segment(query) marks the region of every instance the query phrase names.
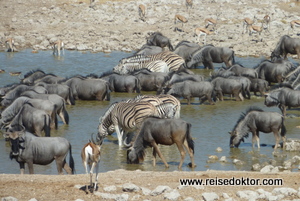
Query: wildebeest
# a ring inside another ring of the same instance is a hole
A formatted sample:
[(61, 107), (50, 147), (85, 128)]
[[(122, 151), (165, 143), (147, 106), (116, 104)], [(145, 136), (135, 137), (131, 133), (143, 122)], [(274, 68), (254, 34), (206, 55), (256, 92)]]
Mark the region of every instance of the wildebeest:
[(258, 74), (258, 78), (268, 81), (269, 85), (271, 85), (271, 83), (280, 83), (284, 81), (286, 74), (287, 74), (294, 69), (294, 66), (290, 61), (281, 59), (277, 59), (277, 60), (273, 62), (268, 60), (262, 61), (258, 66), (254, 67)]
[(8, 124), (18, 113), (24, 104), (28, 103), (31, 105), (35, 108), (43, 110), (48, 114), (50, 115), (51, 119), (51, 128), (57, 128), (57, 124), (56, 109), (54, 104), (48, 100), (34, 99), (29, 98), (21, 96), (22, 97), (17, 98), (14, 102), (2, 111), (1, 115), (0, 124), (0, 128), (2, 128), (3, 124)]
[(176, 46), (174, 52), (175, 53), (182, 57), (185, 61), (185, 63), (187, 63), (189, 62), (191, 58), (193, 53), (201, 48), (201, 46), (199, 44), (190, 42), (188, 41), (180, 41)]
[(217, 97), (218, 95), (219, 100), (223, 101), (224, 100), (223, 95), (225, 94), (229, 94), (234, 96), (237, 101), (243, 101), (243, 97), (242, 92), (243, 88), (242, 84), (238, 81), (233, 79), (221, 77), (216, 77), (210, 82), (213, 84), (216, 95)]
[[(101, 154), (100, 150), (102, 142), (102, 140), (100, 141), (95, 142), (92, 135), (92, 137), (91, 139), (87, 144), (86, 143), (82, 149), (81, 154), (82, 161), (87, 175), (88, 174), (89, 174), (90, 180), (90, 184), (91, 192), (96, 190), (98, 181), (98, 176), (99, 166)], [(94, 185), (94, 190), (93, 187), (92, 178), (94, 170), (95, 169), (96, 171), (96, 177)], [(86, 191), (87, 193), (88, 188), (87, 184), (86, 187)], [(88, 167), (89, 167), (90, 171), (88, 171)]]
[(161, 33), (159, 32), (154, 32), (154, 33), (150, 35), (147, 39), (147, 45), (159, 46), (159, 47), (163, 48), (167, 46), (171, 52), (172, 51), (174, 50), (174, 49), (169, 39)]
[(145, 148), (149, 147), (153, 147), (153, 166), (157, 165), (156, 164), (156, 153), (161, 158), (167, 168), (169, 167), (158, 146), (158, 144), (165, 145), (169, 145), (176, 144), (181, 156), (181, 159), (178, 168), (181, 169), (186, 153), (184, 147), (186, 148), (190, 156), (191, 162), (190, 166), (194, 168), (196, 166), (194, 162), (194, 143), (191, 136), (190, 131), (191, 125), (185, 121), (180, 119), (167, 119), (151, 118), (147, 118), (144, 122), (142, 126), (140, 131), (137, 136), (132, 147), (128, 150), (127, 155), (127, 159), (128, 163), (138, 163), (143, 161), (145, 153), (144, 152)]
[(63, 77), (61, 77), (51, 73), (47, 73), (49, 74), (46, 74), (43, 76), (35, 80), (34, 83), (45, 82), (43, 83), (51, 84), (55, 84), (59, 83), (64, 80), (66, 79)]
[(44, 82), (39, 82), (35, 85), (37, 86), (41, 86), (45, 88), (47, 90), (48, 94), (56, 94), (60, 96), (65, 100), (67, 104), (71, 105), (75, 105), (75, 101), (73, 96), (72, 91), (68, 85), (64, 84), (48, 84)]
[(247, 109), (246, 113), (242, 113), (236, 124), (233, 129), (231, 133), (230, 140), (230, 147), (238, 147), (245, 137), (248, 137), (248, 133), (251, 132), (252, 134), (252, 144), (253, 148), (256, 140), (258, 148), (260, 148), (259, 137), (259, 132), (269, 133), (273, 131), (276, 141), (274, 149), (278, 147), (280, 139), (279, 132), (284, 142), (285, 142), (285, 135), (286, 131), (284, 123), (284, 117), (278, 113), (274, 112), (266, 112), (259, 108), (255, 107), (251, 107)]
[(212, 106), (214, 103), (212, 99), (215, 99), (214, 88), (214, 87), (210, 82), (206, 81), (202, 81), (196, 82), (186, 80), (188, 81), (179, 82), (175, 83), (168, 88), (165, 89), (164, 93), (172, 95), (176, 97), (182, 97), (186, 99), (187, 99), (188, 105), (190, 105), (192, 96), (193, 97), (198, 97), (201, 105), (207, 99)]
[(251, 92), (254, 92), (254, 96), (255, 94), (256, 96), (258, 91), (262, 97), (269, 89), (269, 85), (267, 81), (263, 79), (257, 78), (249, 78), (251, 82), (250, 89)]
[(118, 74), (111, 71), (112, 72), (106, 72), (102, 74), (99, 78), (100, 78), (107, 81), (109, 83), (110, 91), (115, 92), (121, 92), (136, 93), (140, 93), (141, 88), (140, 81), (138, 78), (132, 75), (126, 75), (128, 74), (122, 75)]
[(42, 132), (44, 131), (45, 132), (45, 136), (48, 137), (50, 136), (50, 132), (51, 126), (50, 128), (51, 118), (49, 114), (48, 114), (43, 110), (38, 109), (33, 107), (29, 103), (25, 103), (11, 121), (6, 127), (9, 131), (13, 131), (20, 130), (24, 127), (26, 131), (36, 134), (38, 136), (42, 136)]
[(33, 91), (26, 91), (22, 93), (21, 96), (27, 97), (33, 99), (37, 99), (48, 100), (54, 104), (55, 106), (56, 112), (59, 116), (65, 125), (69, 123), (69, 117), (68, 113), (66, 109), (66, 104), (64, 99), (58, 95), (56, 94), (40, 94)]
[(180, 73), (172, 71), (168, 75), (169, 79), (164, 82), (166, 83), (163, 83), (163, 86), (166, 86), (174, 84), (174, 83), (186, 81), (188, 80), (197, 82), (204, 81), (204, 77), (203, 76), (198, 74), (194, 74)]
[(131, 75), (132, 75), (139, 79), (141, 87), (141, 90), (146, 91), (154, 91), (161, 90), (162, 86), (166, 79), (167, 79), (168, 75), (167, 73), (156, 72), (152, 72), (146, 69), (144, 69), (142, 70), (136, 71), (131, 73)]
[(258, 75), (255, 69), (251, 68), (247, 68), (239, 64), (235, 64), (231, 66), (228, 70), (234, 72), (236, 76), (242, 76), (254, 78), (258, 78)]
[(236, 80), (240, 82), (242, 86), (242, 95), (245, 97), (243, 98), (247, 98), (250, 99), (251, 97), (250, 91), (251, 83), (250, 79), (246, 77), (242, 76), (230, 76), (227, 78)]
[(300, 58), (300, 39), (296, 38), (291, 38), (291, 37), (287, 35), (283, 35), (285, 36), (282, 36), (276, 46), (276, 47), (271, 54), (271, 59), (273, 59), (280, 58), (282, 55), (284, 59), (287, 59), (287, 55), (288, 53), (293, 54), (297, 54), (299, 60)]
[(300, 105), (300, 92), (299, 90), (295, 90), (285, 87), (277, 89), (271, 91), (267, 94), (265, 94), (265, 105), (269, 107), (274, 106), (278, 106), (284, 116), (286, 116), (286, 107), (290, 108), (293, 107), (299, 107)]
[(109, 101), (110, 100), (110, 96), (109, 83), (106, 81), (102, 79), (85, 78), (79, 77), (73, 77), (68, 79), (64, 82), (64, 83), (68, 85), (71, 89), (75, 100), (98, 100), (100, 101), (105, 100)]
[(38, 93), (47, 93), (47, 91), (44, 87), (40, 86), (29, 86), (22, 84), (20, 84), (10, 89), (2, 98), (1, 105), (5, 107), (6, 107), (10, 104), (24, 92), (28, 90), (32, 90)]
[(191, 60), (187, 63), (187, 67), (190, 68), (194, 67), (195, 64), (203, 63), (203, 64), (205, 68), (214, 69), (213, 63), (225, 63), (226, 67), (228, 67), (232, 66), (235, 62), (234, 55), (234, 51), (229, 48), (225, 47), (215, 47), (211, 45), (206, 45), (199, 50), (194, 52), (192, 55)]
[[(21, 174), (24, 174), (25, 168), (25, 163), (27, 163), (30, 174), (34, 174), (33, 164), (44, 165), (48, 165), (54, 160), (56, 160), (57, 169), (59, 174), (63, 174), (63, 168), (69, 174), (74, 174), (74, 161), (72, 155), (71, 145), (67, 139), (60, 137), (37, 137), (30, 132), (20, 131), (13, 132), (8, 132), (4, 133), (4, 137), (9, 139), (11, 144), (11, 149), (10, 158), (13, 159), (14, 157), (20, 166), (20, 170)], [(66, 158), (69, 151), (69, 166), (66, 162)]]
[(159, 47), (160, 46), (148, 45), (146, 44), (144, 45), (138, 50), (133, 54), (136, 55), (152, 55), (160, 53), (163, 51), (163, 48)]
[(37, 70), (33, 70), (28, 72), (25, 74), (23, 79), (21, 79), (21, 83), (29, 85), (33, 84), (35, 80), (39, 80), (38, 79), (43, 77), (47, 74), (43, 71), (38, 69)]

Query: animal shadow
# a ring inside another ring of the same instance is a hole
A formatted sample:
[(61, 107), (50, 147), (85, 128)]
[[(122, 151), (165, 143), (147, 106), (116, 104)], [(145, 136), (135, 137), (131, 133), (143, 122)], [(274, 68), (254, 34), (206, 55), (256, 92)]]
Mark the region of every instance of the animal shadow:
[[(94, 192), (94, 187), (95, 183), (94, 182), (92, 186), (90, 185), (88, 185), (88, 189), (86, 189), (86, 185), (85, 185), (81, 187), (80, 186), (80, 190), (84, 191), (87, 195), (89, 192), (92, 193)], [(98, 191), (98, 186), (97, 184), (95, 191)]]

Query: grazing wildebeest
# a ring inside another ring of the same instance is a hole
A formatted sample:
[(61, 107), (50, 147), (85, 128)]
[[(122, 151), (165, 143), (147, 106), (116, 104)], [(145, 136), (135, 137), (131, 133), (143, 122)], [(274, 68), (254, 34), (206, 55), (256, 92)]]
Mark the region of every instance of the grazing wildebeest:
[(193, 74), (179, 73), (173, 71), (168, 74), (169, 79), (164, 82), (163, 85), (165, 87), (173, 84), (179, 82), (188, 81), (188, 80), (197, 82), (204, 81), (204, 77), (201, 75), (197, 74)]
[(63, 77), (58, 76), (51, 73), (48, 74), (43, 75), (45, 76), (39, 78), (34, 81), (35, 84), (41, 82), (43, 82), (49, 84), (56, 84), (61, 82), (66, 79)]
[(291, 37), (287, 35), (283, 35), (285, 36), (282, 36), (276, 46), (276, 47), (271, 54), (271, 58), (272, 60), (275, 59), (280, 58), (282, 55), (284, 59), (287, 59), (287, 55), (288, 53), (293, 54), (297, 54), (299, 60), (300, 58), (300, 39), (296, 38), (291, 38)]
[(29, 86), (21, 84), (16, 86), (15, 87), (10, 89), (2, 98), (1, 105), (5, 107), (7, 107), (9, 105), (24, 92), (28, 90), (32, 90), (38, 93), (47, 93), (47, 91), (44, 87), (40, 86)]
[[(20, 166), (20, 170), (21, 174), (24, 174), (25, 168), (25, 163), (27, 163), (30, 174), (34, 174), (33, 164), (44, 165), (48, 165), (55, 159), (57, 168), (59, 174), (63, 174), (63, 168), (69, 174), (74, 174), (74, 161), (72, 155), (71, 145), (67, 139), (60, 137), (37, 137), (30, 132), (20, 131), (13, 132), (8, 132), (4, 133), (4, 137), (9, 139), (11, 144), (11, 149), (10, 158), (13, 159), (14, 157)], [(66, 162), (66, 158), (69, 151), (69, 166)]]
[(138, 78), (132, 75), (126, 75), (128, 74), (121, 75), (110, 71), (102, 74), (99, 78), (100, 78), (107, 81), (108, 82), (110, 87), (110, 91), (115, 92), (121, 92), (136, 93), (140, 93), (141, 88), (140, 81)]
[(25, 74), (23, 79), (21, 79), (21, 83), (29, 85), (33, 84), (35, 80), (37, 80), (45, 76), (47, 74), (43, 71), (38, 69), (37, 70), (33, 70), (28, 72)]
[(234, 72), (236, 76), (242, 76), (254, 78), (258, 78), (258, 75), (255, 69), (251, 68), (247, 68), (239, 64), (235, 64), (231, 66), (228, 70)]
[(158, 46), (144, 44), (141, 48), (134, 53), (134, 55), (152, 55), (160, 53), (163, 51), (163, 48), (162, 48)]
[(106, 81), (102, 79), (85, 78), (77, 77), (73, 77), (68, 79), (64, 82), (64, 83), (68, 85), (71, 89), (75, 100), (98, 100), (100, 101), (105, 100), (109, 101), (110, 100), (110, 96), (109, 83)]
[(243, 88), (242, 84), (238, 81), (234, 79), (227, 78), (221, 77), (216, 77), (210, 82), (214, 85), (214, 89), (216, 94), (219, 98), (219, 100), (223, 101), (224, 100), (223, 95), (225, 94), (229, 94), (234, 96), (237, 102), (238, 101), (243, 101), (243, 97), (242, 92)]
[(58, 95), (56, 94), (40, 94), (33, 91), (26, 91), (22, 93), (21, 96), (27, 97), (33, 99), (37, 99), (48, 100), (54, 104), (55, 105), (56, 113), (60, 117), (64, 124), (68, 124), (69, 122), (69, 117), (68, 113), (66, 109), (66, 104), (64, 99)]
[(214, 99), (215, 101), (214, 87), (211, 82), (205, 81), (200, 81), (198, 82), (186, 80), (188, 81), (178, 82), (170, 86), (170, 88), (166, 88), (164, 92), (165, 94), (169, 94), (174, 96), (177, 97), (182, 97), (188, 100), (188, 105), (190, 105), (192, 96), (193, 97), (198, 97), (201, 105), (204, 101), (208, 100), (211, 105), (215, 104), (214, 103), (212, 99)]
[(263, 79), (257, 78), (249, 78), (251, 82), (250, 89), (251, 92), (254, 92), (254, 96), (255, 94), (256, 96), (258, 91), (262, 97), (266, 92), (267, 91), (269, 90), (269, 85), (267, 81)]
[(152, 72), (146, 69), (141, 70), (130, 73), (134, 76), (139, 79), (141, 87), (141, 90), (146, 91), (154, 91), (161, 90), (162, 86), (166, 79), (167, 79), (168, 75), (167, 73), (156, 72)]
[(214, 69), (213, 63), (225, 63), (226, 67), (229, 67), (233, 65), (235, 61), (234, 58), (234, 52), (232, 49), (225, 47), (215, 47), (211, 45), (206, 45), (199, 50), (194, 52), (192, 55), (191, 59), (187, 64), (187, 68), (191, 68), (196, 64), (203, 63), (203, 64), (205, 68)]
[(6, 127), (10, 132), (14, 131), (19, 130), (23, 127), (29, 132), (33, 133), (38, 136), (42, 136), (42, 132), (44, 131), (46, 137), (50, 137), (50, 133), (51, 127), (50, 128), (51, 118), (49, 114), (48, 114), (43, 110), (38, 109), (33, 107), (33, 106), (28, 103), (25, 103), (11, 121)]
[(294, 65), (290, 61), (281, 59), (277, 59), (275, 62), (267, 60), (261, 62), (258, 66), (254, 67), (258, 74), (258, 78), (268, 81), (269, 85), (271, 85), (271, 83), (280, 83), (284, 81), (285, 77), (288, 73), (294, 69)]
[(182, 41), (178, 43), (175, 48), (174, 53), (178, 54), (180, 56), (184, 59), (186, 64), (190, 61), (191, 58), (193, 53), (201, 48), (201, 46), (199, 44), (190, 42), (188, 41)]
[(39, 82), (34, 86), (41, 86), (45, 88), (47, 90), (48, 94), (56, 94), (60, 96), (65, 100), (67, 104), (71, 105), (75, 105), (75, 101), (73, 96), (72, 91), (68, 85), (64, 84), (48, 84), (44, 82)]
[(274, 106), (278, 106), (284, 116), (286, 116), (286, 107), (290, 108), (293, 107), (299, 107), (300, 105), (300, 91), (292, 89), (285, 87), (277, 89), (271, 91), (267, 94), (265, 94), (265, 105), (269, 107)]
[(153, 166), (157, 165), (156, 164), (156, 153), (161, 158), (167, 168), (169, 167), (158, 146), (158, 144), (165, 145), (169, 145), (176, 144), (181, 156), (181, 159), (178, 168), (181, 169), (186, 153), (184, 147), (186, 148), (190, 156), (191, 162), (190, 167), (195, 167), (194, 158), (194, 143), (191, 136), (190, 131), (191, 125), (185, 121), (180, 119), (167, 119), (151, 118), (147, 118), (142, 125), (141, 129), (136, 138), (132, 147), (128, 150), (127, 155), (127, 159), (128, 163), (138, 163), (143, 161), (145, 153), (144, 152), (145, 148), (149, 147), (153, 147)]
[(244, 98), (250, 99), (251, 97), (250, 91), (251, 83), (250, 79), (246, 77), (242, 76), (230, 76), (227, 78), (232, 79), (239, 81), (242, 85), (242, 94)]
[(43, 110), (48, 114), (50, 115), (51, 119), (51, 128), (57, 128), (57, 124), (56, 109), (54, 104), (48, 100), (34, 99), (29, 98), (21, 96), (21, 97), (18, 98), (14, 100), (14, 102), (2, 111), (1, 115), (0, 124), (0, 128), (1, 128), (3, 124), (8, 124), (17, 114), (20, 110), (24, 104), (28, 103), (32, 105), (35, 108)]
[[(91, 192), (95, 191), (97, 189), (99, 165), (100, 161), (101, 154), (100, 150), (102, 142), (102, 140), (100, 141), (95, 141), (94, 142), (93, 135), (91, 139), (87, 144), (86, 143), (82, 149), (81, 154), (82, 161), (86, 172), (86, 174), (90, 174), (90, 184)], [(94, 189), (93, 187), (92, 178), (94, 170), (95, 169), (96, 171), (96, 177), (94, 185)], [(88, 190), (88, 185), (86, 185), (86, 193)], [(88, 166), (90, 170), (89, 172), (88, 170)]]
[(233, 129), (231, 133), (230, 142), (230, 147), (238, 147), (245, 137), (248, 137), (248, 133), (251, 132), (252, 134), (252, 144), (253, 148), (256, 140), (258, 148), (260, 148), (259, 137), (259, 132), (269, 133), (273, 131), (276, 141), (274, 149), (278, 147), (280, 139), (279, 132), (285, 143), (285, 136), (286, 130), (284, 124), (284, 117), (276, 112), (266, 112), (259, 108), (254, 107), (250, 107), (246, 112), (241, 115)]
[(169, 39), (161, 33), (159, 32), (154, 32), (154, 33), (150, 35), (147, 39), (147, 45), (159, 46), (159, 47), (163, 48), (167, 46), (171, 52), (172, 51), (174, 50), (174, 49)]

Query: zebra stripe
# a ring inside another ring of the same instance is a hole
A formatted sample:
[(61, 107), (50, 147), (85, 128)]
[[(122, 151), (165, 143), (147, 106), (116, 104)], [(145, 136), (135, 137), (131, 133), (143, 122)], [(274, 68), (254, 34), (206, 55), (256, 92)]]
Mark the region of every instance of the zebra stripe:
[[(165, 64), (167, 65), (168, 69), (168, 71), (177, 71), (185, 62), (183, 58), (176, 54), (170, 51), (165, 51), (160, 53), (152, 55), (136, 55), (131, 57), (125, 58), (120, 61), (118, 65), (113, 68), (113, 71), (118, 73), (127, 72), (133, 68), (138, 69), (147, 68), (152, 71), (152, 70), (157, 69), (161, 70)], [(162, 72), (160, 71), (153, 71), (156, 72)], [(161, 60), (160, 62), (158, 61)], [(156, 61), (158, 62), (153, 62)], [(128, 68), (130, 69), (125, 69)]]
[(99, 138), (107, 136), (109, 128), (113, 125), (118, 136), (119, 146), (122, 146), (123, 133), (132, 132), (139, 128), (142, 123), (144, 119), (150, 116), (158, 117), (160, 118), (161, 116), (155, 106), (150, 103), (146, 102), (128, 103), (124, 102), (118, 102), (113, 108), (102, 120), (98, 128), (98, 134)]

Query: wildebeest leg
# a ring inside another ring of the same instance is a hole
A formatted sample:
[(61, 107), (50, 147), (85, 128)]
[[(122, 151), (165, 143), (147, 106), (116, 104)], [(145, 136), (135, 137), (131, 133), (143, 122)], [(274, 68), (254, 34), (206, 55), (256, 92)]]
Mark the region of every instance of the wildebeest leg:
[(259, 132), (257, 131), (253, 131), (252, 134), (252, 146), (254, 149), (255, 143), (256, 142), (257, 142), (257, 146), (259, 150), (260, 148), (260, 147)]
[(156, 153), (157, 153), (164, 163), (167, 169), (168, 167), (169, 169), (169, 166), (166, 161), (164, 157), (160, 151), (160, 150), (157, 144), (155, 144), (157, 143), (153, 141), (151, 144), (153, 148), (154, 150), (155, 148)]
[(72, 174), (72, 170), (66, 161), (64, 161), (63, 169), (69, 174)]
[(28, 166), (29, 174), (34, 174), (33, 163), (33, 161), (26, 161), (26, 162)]
[(20, 174), (24, 174), (25, 172), (25, 163), (21, 162), (19, 162), (20, 170)]
[(154, 148), (152, 148), (153, 158), (153, 166), (156, 166), (156, 152)]
[(64, 156), (57, 156), (55, 159), (57, 168), (58, 174), (63, 175), (63, 166), (64, 168), (66, 163), (65, 159), (66, 155), (62, 155)]
[(196, 167), (194, 160), (194, 156), (193, 151), (189, 148), (187, 140), (184, 141), (184, 146), (185, 146), (189, 154), (191, 161), (191, 166), (192, 168)]
[(179, 164), (178, 169), (181, 169), (185, 156), (186, 152), (185, 151), (182, 143), (176, 143), (176, 144), (181, 155), (181, 159)]
[(278, 130), (275, 130), (273, 131), (275, 139), (276, 143), (275, 141), (274, 152), (276, 150), (279, 144), (280, 138), (278, 132)]
[(285, 118), (286, 115), (286, 106), (281, 104), (278, 105), (280, 106), (278, 106), (282, 113)]

